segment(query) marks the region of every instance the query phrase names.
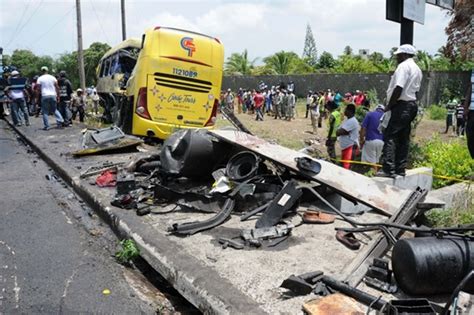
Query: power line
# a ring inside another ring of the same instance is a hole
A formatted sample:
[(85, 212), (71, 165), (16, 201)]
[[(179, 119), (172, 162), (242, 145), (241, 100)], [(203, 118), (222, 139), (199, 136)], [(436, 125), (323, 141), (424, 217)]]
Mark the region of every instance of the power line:
[(24, 17), (29, 8), (29, 2), (31, 2), (31, 0), (30, 0), (26, 3), (26, 7), (25, 10), (23, 10), (22, 14), (16, 26), (14, 32), (13, 30), (12, 36), (11, 36), (9, 41), (7, 42), (9, 43), (16, 37), (17, 33), (18, 30), (20, 25), (22, 24), (23, 20)]
[(93, 4), (93, 2), (94, 1), (90, 0), (90, 5), (91, 3), (92, 8), (97, 20), (100, 27), (105, 38), (108, 43), (109, 41), (109, 39), (103, 28), (102, 23), (101, 23), (95, 8)]
[[(24, 28), (30, 21), (32, 18), (37, 12), (44, 0), (41, 0), (38, 4), (33, 12), (27, 20), (20, 28), (17, 33), (17, 36), (19, 35)], [(12, 41), (16, 36), (14, 37), (12, 37), (12, 38), (8, 43), (5, 48), (8, 48), (10, 44)]]
[(71, 9), (56, 22), (45, 32), (38, 37), (37, 36), (36, 40), (31, 43), (31, 45), (33, 45), (37, 43), (40, 40), (46, 35), (55, 27), (61, 22), (73, 11), (75, 7), (73, 6)]

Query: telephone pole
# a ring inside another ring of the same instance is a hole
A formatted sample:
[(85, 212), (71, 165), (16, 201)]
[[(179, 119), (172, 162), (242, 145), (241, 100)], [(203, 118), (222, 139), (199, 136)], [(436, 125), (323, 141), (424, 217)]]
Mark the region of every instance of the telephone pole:
[(121, 12), (122, 30), (122, 40), (126, 40), (126, 25), (125, 8), (125, 0), (121, 0)]
[(76, 0), (77, 25), (78, 45), (78, 62), (79, 70), (80, 86), (85, 92), (85, 85), (86, 87), (85, 80), (84, 60), (83, 51), (82, 32), (81, 11), (80, 0)]

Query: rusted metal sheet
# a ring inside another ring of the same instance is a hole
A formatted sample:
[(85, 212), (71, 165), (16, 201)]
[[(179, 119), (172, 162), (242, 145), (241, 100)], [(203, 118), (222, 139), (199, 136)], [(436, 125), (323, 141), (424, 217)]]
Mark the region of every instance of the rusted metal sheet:
[(340, 293), (336, 293), (331, 295), (306, 302), (303, 306), (303, 310), (308, 314), (313, 315), (330, 315), (341, 314), (362, 315), (366, 313), (365, 307), (357, 302), (355, 299), (346, 296)]
[[(391, 216), (403, 205), (410, 195), (411, 191), (375, 181), (370, 178), (352, 171), (348, 170), (326, 161), (313, 159), (320, 163), (322, 167), (320, 173), (311, 177), (316, 181), (328, 186), (334, 189), (340, 193), (371, 207), (385, 215)], [(257, 137), (240, 131), (228, 130), (213, 130), (209, 132), (218, 138), (240, 146), (299, 173), (296, 163), (295, 158), (304, 157), (312, 158), (310, 156), (276, 144), (272, 144), (263, 139)]]

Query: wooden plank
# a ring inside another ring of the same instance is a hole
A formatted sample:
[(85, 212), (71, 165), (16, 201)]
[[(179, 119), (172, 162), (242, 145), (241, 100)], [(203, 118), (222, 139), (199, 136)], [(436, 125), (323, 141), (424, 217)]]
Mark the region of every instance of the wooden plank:
[[(358, 201), (376, 210), (385, 215), (390, 216), (396, 212), (404, 203), (410, 195), (411, 191), (375, 181), (368, 177), (345, 169), (327, 161), (314, 159), (320, 163), (322, 167), (321, 172), (313, 177), (314, 180), (330, 187), (344, 195), (349, 196)], [(299, 172), (294, 158), (303, 157), (312, 158), (305, 154), (276, 144), (272, 144), (260, 138), (240, 131), (228, 130), (213, 130), (209, 132), (218, 138), (240, 146), (290, 169), (296, 172)]]

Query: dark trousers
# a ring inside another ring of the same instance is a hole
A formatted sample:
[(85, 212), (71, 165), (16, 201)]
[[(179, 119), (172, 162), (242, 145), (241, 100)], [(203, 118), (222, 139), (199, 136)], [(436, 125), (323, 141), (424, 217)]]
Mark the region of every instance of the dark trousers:
[(83, 106), (78, 106), (80, 107), (73, 107), (72, 110), (72, 117), (71, 119), (72, 121), (76, 119), (76, 116), (78, 112), (79, 114), (79, 118), (80, 122), (84, 122), (85, 110)]
[(411, 128), (411, 123), (415, 118), (417, 114), (417, 106), (415, 102), (398, 101), (391, 111), (391, 117), (388, 125), (384, 133), (383, 162), (383, 171), (388, 174), (404, 174), (407, 165)]
[(338, 138), (328, 138), (326, 142), (327, 152), (333, 163), (335, 162), (336, 158), (336, 153), (335, 146), (337, 139)]
[(458, 117), (456, 121), (456, 132), (458, 136), (463, 135), (464, 135), (464, 131), (465, 125), (464, 127), (465, 121), (464, 123), (464, 118), (460, 118)]
[(70, 122), (71, 114), (69, 107), (70, 101), (65, 101), (63, 100), (59, 102), (58, 107), (59, 110), (66, 124)]
[(306, 104), (306, 107), (305, 118), (308, 118), (308, 116), (310, 108), (310, 104)]
[(467, 139), (468, 150), (469, 150), (471, 156), (474, 160), (474, 110), (470, 110), (468, 113), (468, 116), (465, 131)]

